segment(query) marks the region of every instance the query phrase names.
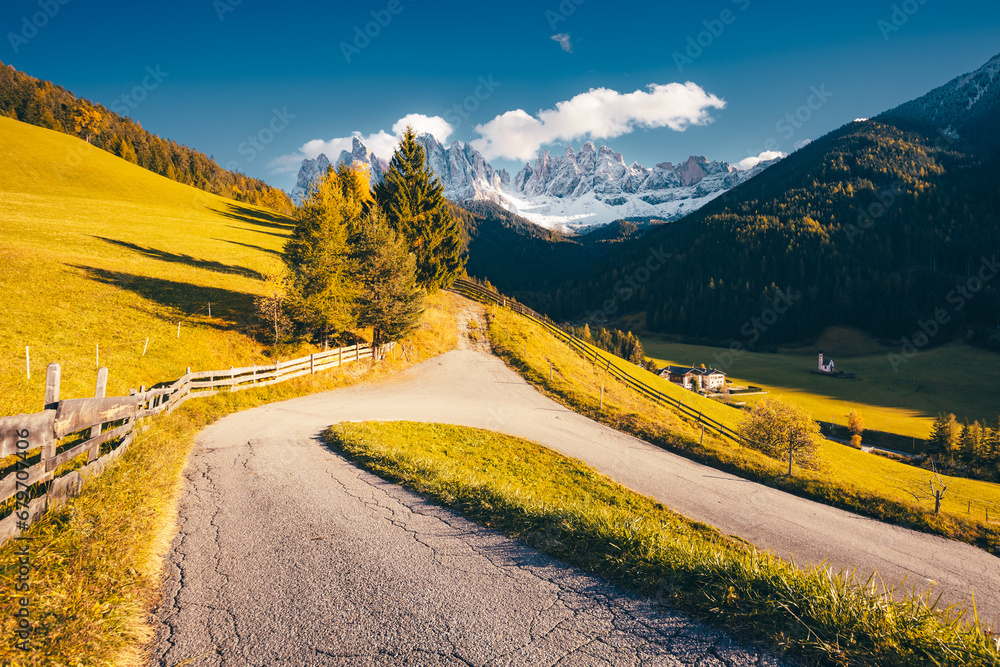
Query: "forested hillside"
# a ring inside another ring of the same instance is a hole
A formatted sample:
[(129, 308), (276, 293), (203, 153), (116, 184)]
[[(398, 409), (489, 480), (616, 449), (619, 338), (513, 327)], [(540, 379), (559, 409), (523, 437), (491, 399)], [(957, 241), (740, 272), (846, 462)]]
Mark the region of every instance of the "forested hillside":
[(267, 207), (282, 213), (291, 213), (294, 205), (285, 193), (260, 180), (223, 169), (212, 159), (202, 153), (172, 141), (163, 139), (145, 130), (135, 121), (85, 99), (78, 98), (64, 88), (30, 76), (0, 62), (0, 115), (81, 138), (95, 146), (172, 180), (242, 202)]
[(928, 130), (904, 129), (881, 122), (853, 122), (816, 141), (687, 218), (655, 229), (640, 240), (623, 244), (583, 278), (525, 297), (529, 304), (559, 319), (613, 319), (626, 313), (645, 311), (650, 330), (710, 340), (766, 344), (807, 338), (832, 325), (854, 325), (881, 337), (912, 337), (921, 323), (938, 318), (940, 330), (981, 342), (996, 341), (1000, 296), (995, 257), (1000, 258), (1000, 170), (993, 152)]
[(469, 256), (467, 270), (470, 276), (488, 280), (503, 293), (518, 298), (536, 298), (539, 293), (554, 292), (568, 279), (581, 275), (624, 240), (640, 238), (652, 223), (647, 220), (622, 220), (592, 229), (581, 235), (566, 234), (541, 227), (491, 202), (481, 201), (467, 201), (455, 208), (466, 232)]

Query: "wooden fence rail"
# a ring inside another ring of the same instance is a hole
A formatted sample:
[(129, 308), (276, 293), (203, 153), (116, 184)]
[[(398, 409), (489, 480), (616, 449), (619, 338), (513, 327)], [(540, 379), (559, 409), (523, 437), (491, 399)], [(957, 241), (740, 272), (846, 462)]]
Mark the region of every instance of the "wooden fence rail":
[(740, 436), (735, 430), (720, 422), (705, 415), (681, 401), (662, 392), (653, 386), (633, 376), (618, 366), (619, 363), (629, 363), (617, 356), (599, 349), (585, 342), (557, 326), (546, 317), (519, 303), (470, 281), (458, 279), (453, 286), (453, 290), (477, 300), (497, 304), (510, 309), (532, 320), (568, 344), (586, 358), (591, 360), (611, 375), (651, 399), (671, 406), (690, 418), (720, 435), (740, 443)]
[[(168, 385), (149, 390), (141, 389), (123, 397), (106, 397), (107, 368), (100, 368), (94, 398), (59, 399), (60, 364), (50, 364), (47, 369), (45, 410), (39, 413), (0, 416), (0, 506), (9, 505), (12, 512), (0, 521), (0, 544), (24, 531), (47, 511), (79, 493), (88, 479), (98, 475), (127, 448), (142, 420), (165, 411), (169, 413), (188, 400), (225, 391), (236, 391), (265, 386), (369, 359), (378, 359), (395, 347), (393, 342), (378, 350), (366, 345), (348, 346), (266, 366), (254, 366), (225, 370), (189, 372)], [(55, 477), (58, 468), (83, 454), (87, 454), (87, 466)], [(108, 443), (115, 445), (102, 456), (101, 447)]]

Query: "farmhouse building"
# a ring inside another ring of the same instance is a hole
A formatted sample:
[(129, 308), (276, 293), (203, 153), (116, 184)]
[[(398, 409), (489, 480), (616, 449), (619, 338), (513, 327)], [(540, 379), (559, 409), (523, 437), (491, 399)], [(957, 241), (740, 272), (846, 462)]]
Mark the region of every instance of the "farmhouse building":
[(710, 368), (667, 366), (658, 375), (674, 383), (679, 384), (686, 388), (705, 391), (721, 391), (725, 384), (725, 373), (719, 370)]

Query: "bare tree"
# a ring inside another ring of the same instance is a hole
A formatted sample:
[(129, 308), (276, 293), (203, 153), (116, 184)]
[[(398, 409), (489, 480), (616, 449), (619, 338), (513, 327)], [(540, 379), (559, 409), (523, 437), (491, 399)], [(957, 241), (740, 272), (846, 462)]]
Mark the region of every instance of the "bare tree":
[(275, 349), (286, 340), (293, 327), (293, 323), (288, 314), (288, 298), (290, 279), (286, 272), (268, 274), (265, 279), (264, 294), (257, 296), (254, 303), (258, 317), (265, 323), (272, 341), (272, 345)]

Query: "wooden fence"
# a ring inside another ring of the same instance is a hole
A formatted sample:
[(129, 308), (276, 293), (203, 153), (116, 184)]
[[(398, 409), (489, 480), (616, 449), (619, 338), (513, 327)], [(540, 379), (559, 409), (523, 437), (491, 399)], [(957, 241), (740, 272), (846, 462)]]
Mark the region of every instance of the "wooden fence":
[(740, 436), (735, 430), (707, 416), (674, 397), (668, 395), (624, 370), (618, 364), (630, 363), (616, 356), (589, 344), (558, 327), (546, 317), (519, 303), (470, 281), (458, 279), (453, 286), (453, 290), (474, 299), (497, 304), (511, 309), (532, 320), (565, 342), (586, 358), (603, 368), (611, 375), (651, 399), (671, 406), (684, 415), (713, 431), (736, 442), (740, 442)]
[[(0, 461), (4, 461), (0, 474), (6, 473), (0, 480), (0, 504), (13, 500), (13, 512), (0, 521), (0, 544), (25, 530), (49, 509), (78, 494), (87, 480), (103, 472), (111, 462), (124, 452), (134, 437), (136, 428), (144, 419), (165, 411), (169, 413), (187, 400), (228, 391), (236, 391), (266, 386), (382, 355), (395, 348), (393, 342), (377, 351), (367, 344), (343, 347), (268, 366), (255, 366), (216, 371), (189, 372), (172, 383), (148, 390), (144, 388), (122, 397), (106, 397), (107, 368), (99, 369), (94, 398), (59, 399), (60, 364), (50, 364), (47, 369), (44, 410), (39, 413), (0, 417)], [(59, 467), (83, 454), (87, 454), (87, 466), (56, 476)], [(110, 442), (113, 447), (101, 456), (101, 447)]]

